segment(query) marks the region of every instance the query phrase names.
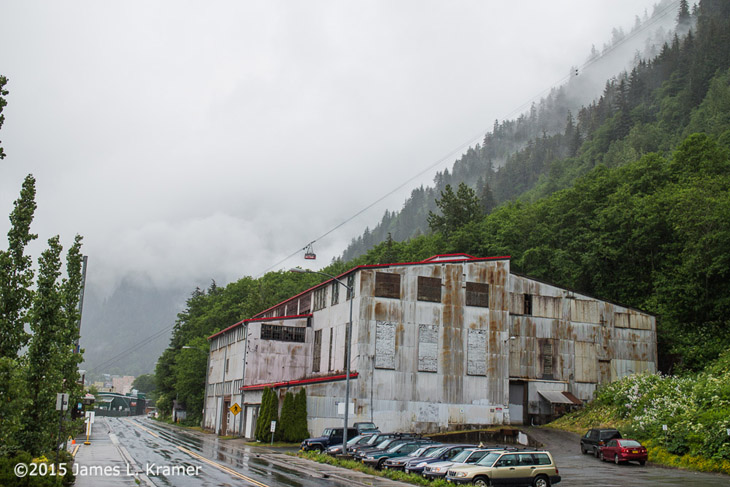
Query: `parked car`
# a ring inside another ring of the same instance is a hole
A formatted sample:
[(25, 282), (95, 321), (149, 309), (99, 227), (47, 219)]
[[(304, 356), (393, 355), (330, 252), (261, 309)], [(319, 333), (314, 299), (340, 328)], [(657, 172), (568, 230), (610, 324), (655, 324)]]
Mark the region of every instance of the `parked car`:
[(422, 473), (426, 465), (440, 461), (449, 460), (467, 448), (473, 447), (476, 445), (464, 444), (456, 444), (454, 445), (443, 445), (438, 450), (432, 451), (424, 457), (410, 460), (405, 466), (404, 471), (407, 473), (414, 473), (418, 474)]
[(362, 434), (364, 432), (379, 432), (378, 427), (372, 422), (354, 422), (353, 427), (357, 429), (358, 433)]
[(390, 458), (407, 455), (425, 444), (423, 443), (431, 440), (411, 440), (399, 442), (386, 450), (369, 452), (362, 459), (363, 463), (379, 470), (383, 467), (385, 461)]
[(383, 469), (398, 470), (403, 471), (406, 464), (413, 459), (422, 458), (426, 457), (430, 453), (441, 448), (444, 445), (436, 443), (431, 444), (427, 444), (404, 456), (390, 458), (385, 461), (383, 465)]
[(463, 466), (454, 466), (449, 469), (445, 479), (451, 483), (462, 484), (472, 483), (477, 486), (526, 485), (537, 487), (548, 487), (553, 484), (560, 482), (561, 478), (552, 456), (548, 451), (536, 450), (525, 450), (521, 451), (494, 451), (487, 454), (474, 464)]
[[(358, 445), (362, 445), (367, 443), (371, 438), (373, 434), (371, 433), (367, 433), (356, 436), (352, 438), (347, 440), (347, 447), (348, 451)], [(326, 451), (326, 454), (333, 456), (340, 455), (342, 452), (342, 444), (340, 443), (329, 447)]]
[[(313, 451), (324, 452), (329, 447), (338, 443), (342, 444), (343, 440), (343, 428), (325, 428), (321, 436), (319, 437), (310, 438), (303, 440), (299, 448), (305, 451)], [(348, 428), (348, 438), (357, 436), (358, 434), (356, 428)]]
[(617, 429), (611, 428), (594, 428), (587, 431), (585, 435), (580, 438), (580, 446), (582, 454), (592, 453), (597, 458), (599, 457), (600, 449), (603, 446), (610, 440), (616, 438), (621, 438), (621, 434)]
[(475, 463), (490, 451), (501, 451), (507, 449), (502, 447), (487, 447), (485, 448), (469, 448), (462, 451), (449, 460), (436, 462), (426, 465), (422, 473), (423, 477), (430, 480), (435, 479), (444, 478), (449, 468), (453, 466), (462, 466)]
[(623, 462), (636, 461), (641, 465), (645, 465), (648, 458), (648, 450), (636, 440), (621, 438), (615, 438), (608, 441), (606, 445), (600, 448), (600, 459), (604, 461), (609, 461), (613, 460), (617, 465)]
[(412, 435), (402, 435), (398, 433), (388, 434), (384, 435), (384, 439), (381, 441), (381, 436), (379, 434), (375, 444), (371, 446), (359, 449), (353, 455), (357, 459), (361, 459), (369, 453), (377, 451), (383, 451), (396, 445), (408, 441), (412, 441), (418, 439), (419, 437)]

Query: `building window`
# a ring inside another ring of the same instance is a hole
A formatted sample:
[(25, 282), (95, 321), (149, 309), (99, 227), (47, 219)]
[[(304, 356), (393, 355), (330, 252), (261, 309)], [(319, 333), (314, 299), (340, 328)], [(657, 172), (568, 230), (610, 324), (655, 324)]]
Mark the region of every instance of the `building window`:
[(322, 330), (317, 330), (314, 332), (313, 355), (313, 366), (312, 368), (313, 372), (319, 372), (320, 370), (321, 355), (322, 347)]
[(377, 297), (391, 298), (400, 299), (400, 286), (401, 278), (400, 274), (380, 272), (376, 272), (375, 287), (375, 291), (374, 296)]
[(467, 375), (486, 375), (486, 330), (480, 330), (468, 329), (467, 346)]
[(546, 341), (543, 346), (543, 379), (553, 379), (553, 346), (552, 342)]
[(327, 288), (326, 286), (318, 289), (314, 291), (314, 301), (313, 310), (316, 311), (320, 310), (326, 307)]
[(274, 314), (276, 315), (274, 316), (285, 316), (286, 311), (286, 307), (283, 305), (277, 308)]
[(482, 307), (489, 308), (489, 284), (484, 283), (466, 282), (466, 305), (469, 306)]
[(395, 337), (396, 325), (393, 323), (378, 321), (376, 325), (375, 352), (375, 368), (390, 369), (395, 369)]
[(299, 299), (299, 314), (305, 314), (310, 312), (311, 308), (311, 297), (312, 297), (311, 293), (307, 293)]
[(225, 373), (228, 373), (229, 369), (229, 360), (231, 359), (226, 359), (225, 366)]
[(329, 345), (328, 366), (328, 371), (332, 371), (332, 363), (333, 339), (333, 328), (330, 328), (329, 339)]
[(430, 324), (419, 324), (418, 347), (418, 370), (424, 372), (437, 372), (438, 358), (438, 325)]
[(420, 301), (435, 302), (440, 303), (442, 290), (441, 279), (437, 278), (418, 276), (418, 281), (417, 300)]
[(294, 316), (298, 315), (298, 300), (293, 300), (286, 304), (286, 311), (285, 315), (288, 316)]
[(305, 343), (305, 338), (306, 328), (302, 327), (290, 327), (277, 325), (263, 324), (261, 326), (261, 340), (272, 340), (288, 342), (294, 342)]
[(354, 274), (350, 274), (347, 278), (347, 287), (348, 285), (346, 301), (347, 300), (353, 299), (354, 295), (355, 276)]
[(524, 294), (524, 315), (532, 315), (532, 295), (530, 294)]
[(331, 290), (332, 291), (331, 296), (331, 305), (333, 306), (338, 304), (339, 302), (339, 292), (341, 284), (336, 281), (332, 283)]

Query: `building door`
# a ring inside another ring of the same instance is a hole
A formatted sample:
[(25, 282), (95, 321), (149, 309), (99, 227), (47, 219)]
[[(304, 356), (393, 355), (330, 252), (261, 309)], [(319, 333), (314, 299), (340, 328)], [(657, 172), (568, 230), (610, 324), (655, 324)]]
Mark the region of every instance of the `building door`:
[(525, 384), (521, 381), (510, 381), (509, 386), (509, 407), (510, 423), (518, 425), (525, 424), (524, 414), (525, 416)]
[(222, 413), (221, 435), (224, 436), (228, 435), (228, 419), (229, 415), (230, 399), (228, 400), (224, 400)]
[(255, 437), (255, 429), (259, 410), (259, 406), (246, 406), (246, 425), (244, 435), (247, 438), (251, 439)]

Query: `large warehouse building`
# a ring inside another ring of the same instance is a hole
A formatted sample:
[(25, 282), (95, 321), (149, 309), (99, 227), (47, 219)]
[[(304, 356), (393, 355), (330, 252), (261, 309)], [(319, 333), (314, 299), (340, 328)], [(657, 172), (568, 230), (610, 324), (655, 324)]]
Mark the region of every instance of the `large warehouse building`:
[[(341, 424), (345, 405), (345, 360), (348, 341), (351, 347), (350, 421), (373, 421), (384, 431), (438, 432), (485, 425), (516, 424), (545, 420), (557, 410), (592, 399), (596, 386), (636, 372), (656, 371), (656, 318), (640, 311), (581, 294), (511, 272), (509, 257), (481, 258), (458, 254), (434, 256), (421, 262), (356, 267), (209, 337), (211, 345), (203, 426), (222, 434), (238, 434), (252, 438), (263, 389), (269, 386), (280, 395), (306, 387), (309, 429), (313, 433)], [(352, 340), (345, 334), (352, 311)], [(238, 415), (229, 410), (237, 403), (242, 409)]]

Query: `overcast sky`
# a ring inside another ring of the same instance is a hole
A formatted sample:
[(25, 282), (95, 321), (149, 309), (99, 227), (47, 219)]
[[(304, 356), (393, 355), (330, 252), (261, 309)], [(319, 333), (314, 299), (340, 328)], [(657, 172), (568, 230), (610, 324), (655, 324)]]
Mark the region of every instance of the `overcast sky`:
[[(5, 123), (0, 134), (7, 157), (0, 162), (0, 232), (7, 233), (9, 214), (25, 176), (31, 172), (37, 179), (37, 210), (33, 228), (41, 241), (30, 250), (36, 259), (49, 237), (59, 233), (66, 248), (77, 233), (84, 236), (84, 253), (89, 256), (88, 283), (108, 290), (123, 274), (145, 275), (162, 286), (174, 282), (189, 289), (213, 279), (222, 284), (264, 271), (486, 130), (559, 80), (588, 57), (591, 46), (607, 43), (615, 26), (630, 30), (636, 15), (650, 14), (655, 0), (409, 1), (124, 1), (49, 1), (1, 0), (0, 5), (0, 74), (9, 78)], [(455, 153), (442, 164), (315, 244), (318, 259), (314, 265), (300, 254), (278, 266), (324, 266), (366, 227), (376, 225), (385, 209), (398, 210), (412, 188), (454, 163)]]

